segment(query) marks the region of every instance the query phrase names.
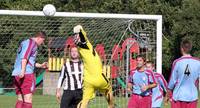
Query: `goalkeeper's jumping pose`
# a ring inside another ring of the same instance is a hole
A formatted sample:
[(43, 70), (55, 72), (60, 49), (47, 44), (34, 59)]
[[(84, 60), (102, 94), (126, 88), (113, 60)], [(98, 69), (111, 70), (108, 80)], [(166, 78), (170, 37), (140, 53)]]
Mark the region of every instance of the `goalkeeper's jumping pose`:
[(94, 98), (95, 94), (95, 91), (98, 90), (105, 95), (106, 98), (109, 105), (109, 108), (114, 108), (113, 98), (112, 93), (112, 89), (111, 85), (109, 81), (106, 77), (102, 72), (102, 64), (101, 60), (99, 56), (89, 41), (86, 35), (86, 33), (83, 29), (81, 25), (78, 25), (74, 27), (74, 34), (75, 32), (74, 38), (74, 42), (77, 44), (79, 52), (83, 61), (84, 66), (83, 79), (83, 98), (81, 102), (79, 103), (77, 108), (87, 108), (88, 103), (90, 99)]

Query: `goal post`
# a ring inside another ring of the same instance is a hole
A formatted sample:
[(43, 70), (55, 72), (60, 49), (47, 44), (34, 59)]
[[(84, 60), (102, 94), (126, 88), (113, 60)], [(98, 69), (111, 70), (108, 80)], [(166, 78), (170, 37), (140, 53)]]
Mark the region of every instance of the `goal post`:
[[(48, 17), (44, 15), (42, 11), (31, 11), (9, 10), (0, 10), (0, 73), (3, 73), (0, 79), (0, 86), (4, 90), (0, 89), (0, 93), (5, 94), (13, 91), (11, 76), (12, 67), (14, 62), (18, 45), (21, 40), (29, 38), (37, 31), (44, 31), (47, 35), (47, 40), (43, 46), (39, 48), (37, 61), (49, 61), (50, 64), (48, 73), (44, 73), (43, 70), (36, 69), (37, 83), (37, 88), (43, 93), (37, 93), (47, 96), (47, 98), (43, 97), (45, 102), (39, 101), (34, 101), (41, 104), (35, 104), (35, 107), (40, 108), (45, 108), (47, 104), (49, 108), (57, 108), (58, 106), (55, 101), (51, 102), (54, 98), (57, 81), (62, 64), (69, 58), (69, 47), (73, 44), (72, 37), (73, 27), (81, 23), (87, 34), (89, 39), (100, 56), (103, 63), (103, 70), (112, 81), (113, 91), (118, 108), (125, 108), (127, 105), (128, 97), (129, 95), (126, 90), (129, 71), (135, 68), (135, 57), (139, 54), (145, 54), (146, 58), (154, 62), (156, 66), (156, 72), (162, 73), (162, 15), (149, 15), (127, 14), (92, 13), (64, 12), (56, 12), (54, 16)], [(97, 97), (90, 104), (90, 108), (106, 108), (107, 106), (105, 99), (98, 93), (96, 93)], [(48, 102), (44, 99), (49, 99), (49, 102)]]
[[(156, 68), (157, 72), (162, 73), (162, 15), (150, 15), (132, 14), (116, 14), (98, 13), (87, 13), (69, 12), (56, 12), (54, 16), (55, 17), (74, 17), (95, 18), (109, 18), (126, 19), (144, 20), (155, 20), (156, 22), (156, 44), (157, 42), (156, 47), (157, 47), (156, 52), (156, 59), (157, 57), (156, 64)], [(42, 11), (28, 11), (10, 10), (0, 10), (0, 15), (11, 15), (28, 16), (45, 16)]]

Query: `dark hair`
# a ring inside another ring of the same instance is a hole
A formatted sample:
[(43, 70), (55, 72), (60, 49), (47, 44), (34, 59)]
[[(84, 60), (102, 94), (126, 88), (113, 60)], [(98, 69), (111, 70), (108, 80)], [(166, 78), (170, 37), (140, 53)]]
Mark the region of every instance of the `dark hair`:
[(146, 59), (144, 55), (137, 55), (136, 59), (137, 58), (141, 58), (145, 61), (143, 62), (146, 62)]
[(146, 64), (152, 64), (150, 65), (154, 67), (156, 65), (152, 62), (154, 61), (146, 61)]
[(146, 64), (152, 64), (153, 66), (153, 62), (151, 61), (146, 61)]
[(46, 37), (46, 33), (43, 31), (39, 31), (41, 32), (37, 32), (35, 36), (38, 37), (45, 38)]
[(185, 39), (185, 40), (182, 41), (180, 47), (181, 45), (181, 47), (184, 51), (185, 53), (189, 54), (190, 53), (192, 49), (192, 45), (191, 41)]

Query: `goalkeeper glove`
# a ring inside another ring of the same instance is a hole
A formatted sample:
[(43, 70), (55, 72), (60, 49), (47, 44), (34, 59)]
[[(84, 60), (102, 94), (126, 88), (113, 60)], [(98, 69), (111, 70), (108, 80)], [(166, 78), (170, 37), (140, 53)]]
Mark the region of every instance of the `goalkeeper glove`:
[(80, 36), (79, 35), (81, 31), (81, 29), (83, 29), (81, 25), (78, 25), (74, 27), (73, 30), (74, 34), (73, 39), (75, 44), (81, 43), (80, 42)]
[(81, 25), (76, 25), (78, 26), (75, 26), (73, 30), (74, 34), (82, 32), (81, 31), (81, 29), (83, 29)]

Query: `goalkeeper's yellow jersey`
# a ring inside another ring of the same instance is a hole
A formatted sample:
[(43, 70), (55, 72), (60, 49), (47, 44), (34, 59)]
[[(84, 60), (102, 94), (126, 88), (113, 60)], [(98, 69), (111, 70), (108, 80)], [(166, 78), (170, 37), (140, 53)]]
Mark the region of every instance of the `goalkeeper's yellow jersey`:
[(81, 39), (81, 44), (78, 45), (78, 49), (81, 57), (83, 61), (84, 67), (84, 81), (92, 81), (96, 79), (98, 79), (99, 76), (103, 76), (101, 75), (102, 73), (102, 63), (100, 58), (98, 54), (95, 50), (92, 45), (89, 41), (84, 30), (81, 30), (81, 34), (80, 32), (79, 35)]

